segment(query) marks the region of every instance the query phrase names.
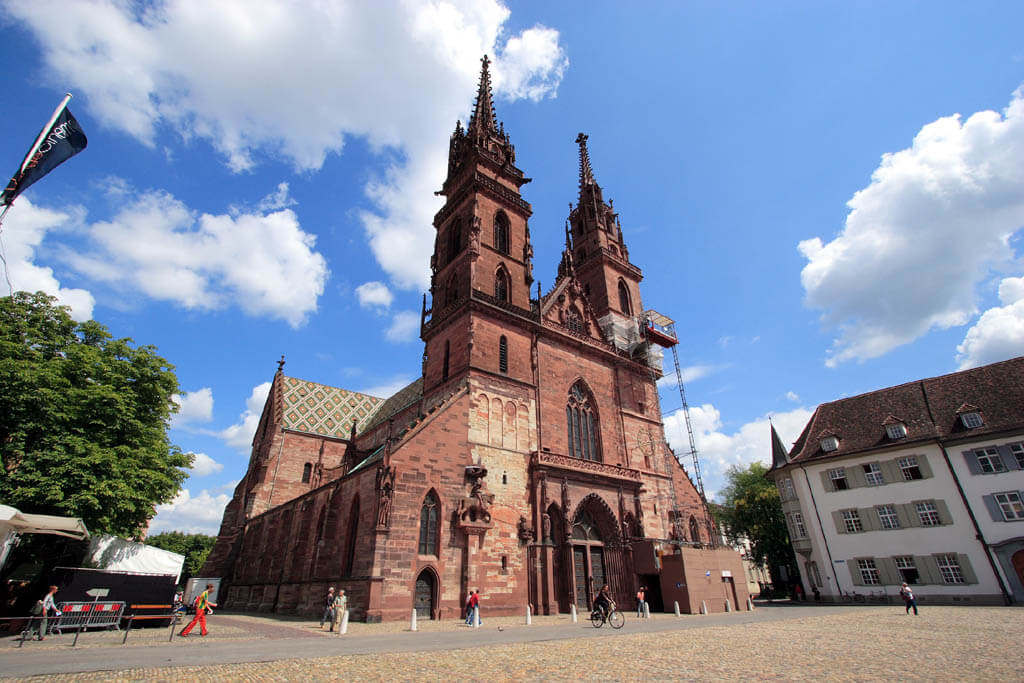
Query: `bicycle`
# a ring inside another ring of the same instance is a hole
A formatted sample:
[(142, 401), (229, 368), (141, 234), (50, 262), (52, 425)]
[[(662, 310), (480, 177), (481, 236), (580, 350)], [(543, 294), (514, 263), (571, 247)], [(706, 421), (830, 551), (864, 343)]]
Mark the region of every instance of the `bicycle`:
[(610, 605), (607, 613), (597, 607), (592, 611), (590, 618), (592, 623), (595, 628), (600, 628), (603, 624), (608, 623), (614, 629), (621, 629), (625, 621), (624, 615), (618, 610), (617, 610), (614, 603)]

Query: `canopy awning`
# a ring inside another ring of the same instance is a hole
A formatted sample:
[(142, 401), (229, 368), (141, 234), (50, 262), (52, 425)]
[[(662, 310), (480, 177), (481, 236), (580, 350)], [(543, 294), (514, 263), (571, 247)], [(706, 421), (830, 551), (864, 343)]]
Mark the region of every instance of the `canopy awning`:
[(77, 518), (23, 513), (13, 507), (0, 504), (0, 532), (11, 532), (19, 534), (29, 533), (58, 535), (81, 540), (89, 537), (89, 533), (83, 521)]

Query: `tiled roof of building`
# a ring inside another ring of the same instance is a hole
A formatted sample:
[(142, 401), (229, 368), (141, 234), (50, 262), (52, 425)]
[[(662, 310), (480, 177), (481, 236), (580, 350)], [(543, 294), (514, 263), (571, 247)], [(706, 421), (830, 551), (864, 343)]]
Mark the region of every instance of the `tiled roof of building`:
[(338, 438), (347, 438), (351, 435), (352, 421), (356, 420), (357, 432), (361, 432), (369, 423), (379, 408), (385, 403), (384, 399), (292, 377), (282, 376), (283, 428)]
[[(423, 384), (422, 377), (417, 379), (384, 401), (375, 412), (370, 421), (364, 426), (368, 430), (384, 422), (411, 404), (423, 397)], [(361, 425), (360, 432), (365, 431)]]
[[(941, 376), (912, 382), (820, 405), (789, 452), (789, 462), (800, 462), (818, 458), (844, 456), (894, 444), (939, 439), (946, 440), (969, 436), (973, 437), (1024, 428), (1024, 356), (1005, 361)], [(981, 414), (983, 424), (969, 430), (958, 417), (965, 405)], [(885, 425), (893, 423), (892, 417), (906, 425), (907, 436), (894, 440), (887, 436)], [(839, 440), (838, 449), (826, 452), (821, 449), (820, 439), (830, 434)]]

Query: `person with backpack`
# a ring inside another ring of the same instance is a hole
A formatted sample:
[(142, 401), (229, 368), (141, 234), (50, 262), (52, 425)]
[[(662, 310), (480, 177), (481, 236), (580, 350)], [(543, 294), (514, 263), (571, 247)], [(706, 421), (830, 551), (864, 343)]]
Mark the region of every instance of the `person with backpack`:
[(181, 637), (187, 637), (197, 623), (199, 623), (202, 636), (206, 636), (208, 632), (206, 624), (207, 609), (218, 606), (209, 599), (210, 593), (214, 588), (214, 584), (208, 583), (205, 590), (194, 600), (195, 611), (195, 615), (191, 622), (178, 634)]

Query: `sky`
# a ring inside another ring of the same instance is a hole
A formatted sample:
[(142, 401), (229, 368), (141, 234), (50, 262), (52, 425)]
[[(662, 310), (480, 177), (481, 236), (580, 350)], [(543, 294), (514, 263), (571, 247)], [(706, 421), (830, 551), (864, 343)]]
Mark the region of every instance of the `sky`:
[[(117, 336), (154, 346), (175, 368), (182, 392), (169, 435), (196, 460), (174, 503), (160, 506), (150, 530), (215, 533), (234, 486), (245, 473), (253, 433), (281, 355), (287, 375), (384, 397), (416, 378), (420, 370), (419, 312), (429, 281), (429, 261), (450, 133), (472, 108), (483, 53), (492, 56), (496, 109), (526, 175), (536, 277), (546, 291), (554, 282), (568, 210), (578, 191), (577, 132), (586, 132), (595, 179), (615, 202), (632, 262), (643, 270), (642, 304), (676, 320), (679, 360), (706, 492), (714, 499), (730, 467), (770, 461), (769, 418), (789, 445), (819, 403), (1024, 354), (1024, 4), (1003, 2), (502, 2), (200, 0), (0, 0), (0, 56), (7, 65), (0, 103), (6, 133), (0, 141), (0, 172), (13, 173), (63, 95), (89, 139), (89, 147), (19, 196), (1, 228), (3, 254), (13, 289), (50, 292), (82, 319), (95, 318)], [(666, 377), (659, 382), (666, 434), (677, 453), (690, 455), (681, 399), (669, 353)]]

